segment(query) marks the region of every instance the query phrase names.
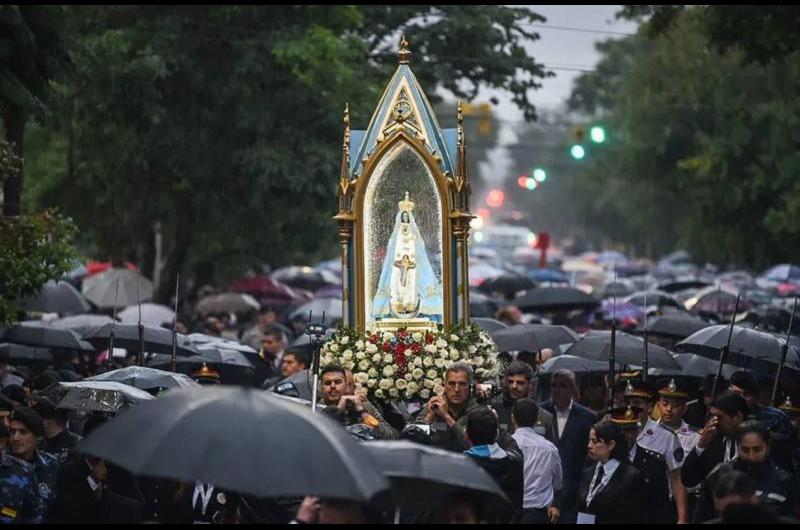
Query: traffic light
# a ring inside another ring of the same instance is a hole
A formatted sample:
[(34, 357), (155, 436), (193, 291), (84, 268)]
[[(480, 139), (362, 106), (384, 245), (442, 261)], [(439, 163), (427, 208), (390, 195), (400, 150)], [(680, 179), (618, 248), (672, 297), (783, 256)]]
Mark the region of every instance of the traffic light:
[(605, 129), (601, 126), (593, 126), (590, 131), (590, 136), (591, 140), (595, 143), (602, 143), (605, 141), (606, 137)]
[(579, 160), (583, 159), (585, 157), (586, 153), (585, 149), (581, 145), (575, 144), (570, 148), (570, 154), (574, 159)]

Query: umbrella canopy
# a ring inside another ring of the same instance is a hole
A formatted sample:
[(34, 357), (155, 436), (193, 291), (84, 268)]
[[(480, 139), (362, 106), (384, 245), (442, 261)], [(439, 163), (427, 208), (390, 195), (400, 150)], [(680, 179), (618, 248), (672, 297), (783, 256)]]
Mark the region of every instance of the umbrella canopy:
[(327, 285), (337, 285), (342, 282), (339, 276), (327, 269), (316, 269), (306, 266), (291, 266), (275, 270), (271, 275), (272, 279), (294, 288), (304, 289), (313, 291)]
[(319, 322), (324, 312), (325, 316), (325, 323), (332, 325), (343, 320), (343, 303), (341, 299), (337, 298), (317, 298), (293, 310), (290, 315), (290, 319), (297, 317), (302, 317), (307, 319), (310, 312), (313, 321)]
[(223, 293), (206, 297), (199, 301), (195, 309), (199, 314), (206, 315), (212, 313), (246, 313), (256, 311), (260, 308), (260, 303), (254, 298), (248, 294), (234, 293)]
[(464, 455), (407, 441), (370, 441), (363, 445), (378, 468), (390, 481), (393, 489), (396, 503), (403, 511), (429, 510), (438, 508), (446, 496), (451, 493), (468, 491), (487, 496), (504, 510), (508, 508), (508, 499), (493, 478), (482, 468), (470, 458)]
[(517, 324), (490, 334), (499, 351), (525, 351), (534, 352), (549, 348), (558, 352), (560, 344), (571, 344), (578, 340), (578, 335), (567, 326), (534, 324)]
[(533, 280), (525, 276), (507, 273), (497, 277), (487, 279), (480, 284), (479, 288), (483, 291), (489, 293), (500, 293), (504, 295), (513, 295), (518, 292), (534, 288), (536, 284)]
[[(776, 365), (780, 363), (782, 352), (781, 348), (785, 341), (769, 333), (739, 326), (733, 326), (729, 351), (732, 355), (728, 357), (727, 362), (742, 367), (747, 367), (749, 363), (748, 359), (754, 359)], [(730, 325), (713, 325), (698, 331), (677, 344), (676, 347), (679, 351), (692, 353), (712, 359), (718, 359), (721, 348), (726, 344), (730, 329)], [(796, 346), (791, 346), (787, 354), (786, 366), (800, 371), (800, 358)]]
[(278, 395), (297, 398), (307, 401), (310, 407), (312, 398), (313, 380), (310, 376), (308, 370), (303, 370), (276, 383), (272, 390)]
[(568, 283), (568, 278), (564, 273), (558, 270), (550, 269), (533, 269), (529, 271), (528, 276), (534, 281), (538, 283)]
[(87, 313), (91, 310), (91, 306), (76, 288), (71, 284), (65, 281), (57, 281), (51, 280), (46, 283), (33, 295), (22, 299), (21, 304), (26, 312), (57, 313), (63, 315), (74, 315)]
[(49, 362), (53, 361), (53, 357), (49, 348), (28, 346), (17, 344), (2, 343), (0, 346), (0, 352), (7, 354), (9, 358), (12, 362), (17, 361), (40, 361)]
[[(137, 324), (107, 324), (103, 327), (93, 330), (84, 336), (85, 340), (92, 344), (98, 350), (108, 347), (112, 326), (114, 333), (114, 346), (135, 351), (140, 349), (139, 328)], [(145, 352), (164, 353), (168, 354), (172, 352), (172, 331), (160, 327), (144, 326), (143, 335)], [(197, 349), (187, 336), (178, 333), (177, 338), (177, 355), (198, 355)]]
[[(538, 373), (541, 374), (551, 374), (558, 370), (568, 370), (574, 373), (607, 372), (609, 365), (607, 361), (598, 361), (572, 355), (561, 354), (550, 358), (542, 364)], [(616, 369), (621, 370), (623, 366), (618, 364)]]
[(767, 280), (777, 282), (793, 282), (797, 283), (800, 282), (800, 266), (789, 264), (781, 264), (773, 267), (764, 272), (761, 277)]
[(85, 334), (92, 330), (99, 328), (114, 321), (111, 317), (104, 315), (85, 314), (83, 315), (76, 315), (54, 320), (48, 323), (48, 326), (57, 329), (69, 329), (75, 331), (80, 334)]
[(505, 270), (483, 262), (479, 262), (475, 264), (470, 264), (469, 269), (469, 285), (473, 287), (478, 286), (485, 282), (486, 280), (508, 274)]
[(647, 326), (643, 329), (650, 335), (666, 337), (674, 339), (683, 339), (704, 328), (710, 326), (707, 322), (694, 316), (682, 313), (675, 313), (653, 318), (647, 322)]
[(245, 293), (261, 299), (267, 299), (286, 304), (294, 300), (301, 298), (292, 288), (264, 274), (257, 275), (238, 279), (233, 281), (230, 286), (231, 291), (238, 293)]
[(357, 501), (369, 501), (389, 488), (389, 483), (375, 467), (366, 450), (339, 425), (298, 405), (257, 390), (226, 387), (175, 390), (154, 401), (142, 404), (113, 419), (92, 433), (77, 446), (78, 452), (105, 459), (126, 469), (133, 474), (175, 479), (188, 482), (203, 481), (236, 492), (262, 497), (315, 496)]
[[(608, 362), (611, 351), (611, 331), (590, 331), (582, 337), (563, 353), (593, 360)], [(615, 357), (620, 364), (644, 366), (644, 341), (640, 338), (617, 330), (615, 342)], [(676, 362), (668, 350), (654, 344), (648, 344), (648, 357), (649, 367), (655, 367), (679, 369), (680, 365)]]
[(147, 390), (159, 388), (194, 387), (200, 385), (184, 374), (178, 374), (146, 367), (134, 366), (127, 367), (111, 371), (88, 378), (84, 381), (109, 381), (116, 382), (143, 390)]
[(552, 311), (576, 309), (591, 309), (600, 305), (600, 302), (591, 296), (578, 289), (567, 287), (541, 287), (530, 290), (524, 295), (515, 300), (514, 304), (524, 311)]
[(155, 399), (151, 394), (128, 385), (117, 382), (107, 381), (93, 381), (85, 380), (83, 381), (65, 383), (61, 382), (51, 385), (42, 391), (41, 396), (55, 404), (57, 408), (89, 412), (103, 412), (114, 413), (131, 404), (136, 404)]
[(567, 272), (604, 273), (604, 269), (602, 266), (580, 259), (572, 259), (564, 262), (561, 267), (562, 271)]
[[(141, 306), (141, 320), (143, 324), (159, 327), (166, 323), (172, 324), (175, 315), (174, 311), (168, 307), (163, 305), (151, 303), (143, 303)], [(137, 304), (126, 308), (117, 315), (121, 322), (129, 324), (138, 324), (139, 320), (139, 306)]]
[(137, 272), (127, 269), (109, 269), (104, 272), (89, 277), (84, 280), (82, 287), (82, 294), (98, 308), (105, 309), (122, 308), (149, 300), (153, 297), (154, 288), (152, 282)]
[(683, 306), (676, 299), (666, 292), (660, 291), (642, 291), (633, 294), (626, 298), (623, 302), (634, 304), (643, 307), (655, 306), (660, 307), (673, 307), (683, 309)]
[[(656, 377), (679, 376), (701, 378), (716, 374), (718, 363), (710, 359), (694, 354), (682, 354), (673, 354), (674, 359), (680, 365), (680, 369), (649, 368), (648, 374)], [(731, 375), (741, 369), (733, 365), (724, 364), (722, 374), (726, 379), (730, 379)]]
[(695, 279), (689, 280), (680, 280), (669, 282), (659, 285), (659, 290), (668, 293), (673, 293), (684, 290), (691, 289), (700, 289), (708, 287), (710, 283), (706, 281)]
[(232, 349), (228, 349), (219, 344), (206, 344), (204, 345), (197, 345), (197, 349), (201, 357), (212, 363), (235, 366), (239, 366), (252, 369), (253, 365), (243, 353)]
[(194, 344), (199, 346), (212, 344), (221, 346), (225, 349), (238, 351), (244, 353), (259, 353), (255, 349), (247, 345), (242, 344), (238, 342), (221, 337), (217, 337), (200, 333), (192, 333), (187, 336)]
[[(686, 307), (696, 313), (709, 313), (723, 315), (732, 315), (736, 306), (737, 294), (732, 292), (713, 287), (699, 291), (692, 299), (687, 300)], [(739, 312), (744, 311), (748, 305), (744, 298), (739, 300)]]
[(84, 340), (75, 332), (71, 330), (51, 328), (37, 323), (26, 322), (7, 329), (3, 332), (0, 332), (0, 340), (4, 342), (42, 347), (52, 347), (69, 349), (90, 351), (94, 349), (91, 344)]
[(500, 321), (490, 318), (475, 317), (471, 318), (471, 322), (479, 326), (485, 332), (489, 333), (503, 329), (508, 328), (508, 325)]
[(470, 315), (476, 317), (493, 318), (501, 305), (493, 298), (486, 294), (471, 290), (470, 291), (469, 297), (470, 307)]

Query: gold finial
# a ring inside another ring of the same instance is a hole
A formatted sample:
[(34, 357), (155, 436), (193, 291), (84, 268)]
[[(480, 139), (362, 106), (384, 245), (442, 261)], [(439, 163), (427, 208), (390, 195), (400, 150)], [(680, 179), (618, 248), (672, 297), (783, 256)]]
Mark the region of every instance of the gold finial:
[(409, 192), (405, 191), (405, 199), (398, 203), (400, 211), (405, 211), (410, 213), (414, 207), (414, 203), (410, 200), (409, 196)]
[(669, 392), (674, 392), (677, 390), (677, 386), (675, 382), (674, 378), (670, 380), (670, 381), (667, 388), (668, 388)]
[(794, 408), (793, 407), (792, 402), (790, 396), (787, 396), (783, 406), (783, 408), (788, 409)]
[(634, 393), (634, 388), (631, 381), (630, 380), (627, 382), (626, 389), (626, 394), (630, 394)]
[(400, 49), (398, 53), (399, 60), (399, 64), (409, 64), (411, 55), (412, 52), (408, 49), (409, 43), (406, 39), (405, 35), (403, 35), (400, 44)]
[(625, 418), (626, 420), (630, 420), (634, 419), (635, 416), (631, 406), (629, 405), (625, 413)]
[(345, 129), (344, 134), (344, 150), (349, 153), (350, 133), (350, 125), (349, 106), (349, 102), (346, 102), (345, 107), (343, 121)]
[(463, 123), (463, 111), (462, 102), (459, 100), (457, 104), (457, 123), (460, 127)]

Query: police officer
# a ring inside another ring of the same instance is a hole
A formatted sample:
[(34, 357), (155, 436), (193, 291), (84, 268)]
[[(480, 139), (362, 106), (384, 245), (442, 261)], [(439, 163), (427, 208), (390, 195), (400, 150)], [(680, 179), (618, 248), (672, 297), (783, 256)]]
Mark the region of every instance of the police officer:
[(671, 430), (655, 421), (651, 418), (656, 394), (651, 383), (640, 380), (635, 380), (628, 383), (625, 394), (626, 405), (640, 408), (639, 423), (638, 445), (662, 455), (667, 467), (668, 472), (664, 477), (664, 482), (668, 484), (668, 492), (675, 502), (675, 508), (669, 522), (685, 523), (689, 521), (688, 498), (686, 489), (680, 479), (680, 469), (685, 454), (676, 434)]
[(44, 426), (42, 418), (32, 409), (28, 407), (17, 407), (13, 412), (9, 421), (9, 445), (10, 453), (29, 467), (34, 477), (34, 484), (43, 505), (45, 514), (54, 501), (56, 492), (55, 488), (58, 474), (58, 463), (55, 457), (37, 449), (38, 439), (44, 436)]
[(657, 452), (641, 446), (637, 441), (639, 434), (639, 417), (642, 412), (642, 408), (630, 406), (624, 406), (612, 409), (611, 421), (622, 429), (630, 448), (629, 453), (630, 462), (641, 472), (647, 489), (646, 494), (649, 504), (643, 512), (647, 517), (646, 522), (659, 523), (666, 523), (675, 521), (670, 518), (672, 510), (666, 479), (667, 467), (664, 457)]
[(235, 523), (238, 517), (237, 511), (238, 503), (238, 496), (216, 487), (212, 484), (200, 482), (196, 482), (193, 489), (191, 498), (192, 514), (194, 524), (212, 524)]
[(686, 411), (689, 392), (685, 385), (676, 383), (675, 379), (671, 379), (662, 385), (658, 392), (659, 398), (658, 404), (661, 412), (659, 423), (671, 430), (676, 434), (685, 455), (695, 447), (700, 437), (699, 431), (688, 424), (682, 419)]
[(0, 524), (17, 523), (37, 524), (42, 522), (44, 515), (44, 506), (36, 488), (36, 480), (30, 468), (7, 452), (1, 452), (0, 457)]

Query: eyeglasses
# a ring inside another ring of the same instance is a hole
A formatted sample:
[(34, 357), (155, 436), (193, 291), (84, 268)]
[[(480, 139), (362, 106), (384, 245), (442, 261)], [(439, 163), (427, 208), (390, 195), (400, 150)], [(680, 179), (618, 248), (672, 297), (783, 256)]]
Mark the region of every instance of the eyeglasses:
[(12, 436), (18, 433), (24, 436), (29, 434), (32, 432), (28, 429), (24, 428), (19, 429), (13, 428), (8, 428), (9, 437), (10, 436)]

